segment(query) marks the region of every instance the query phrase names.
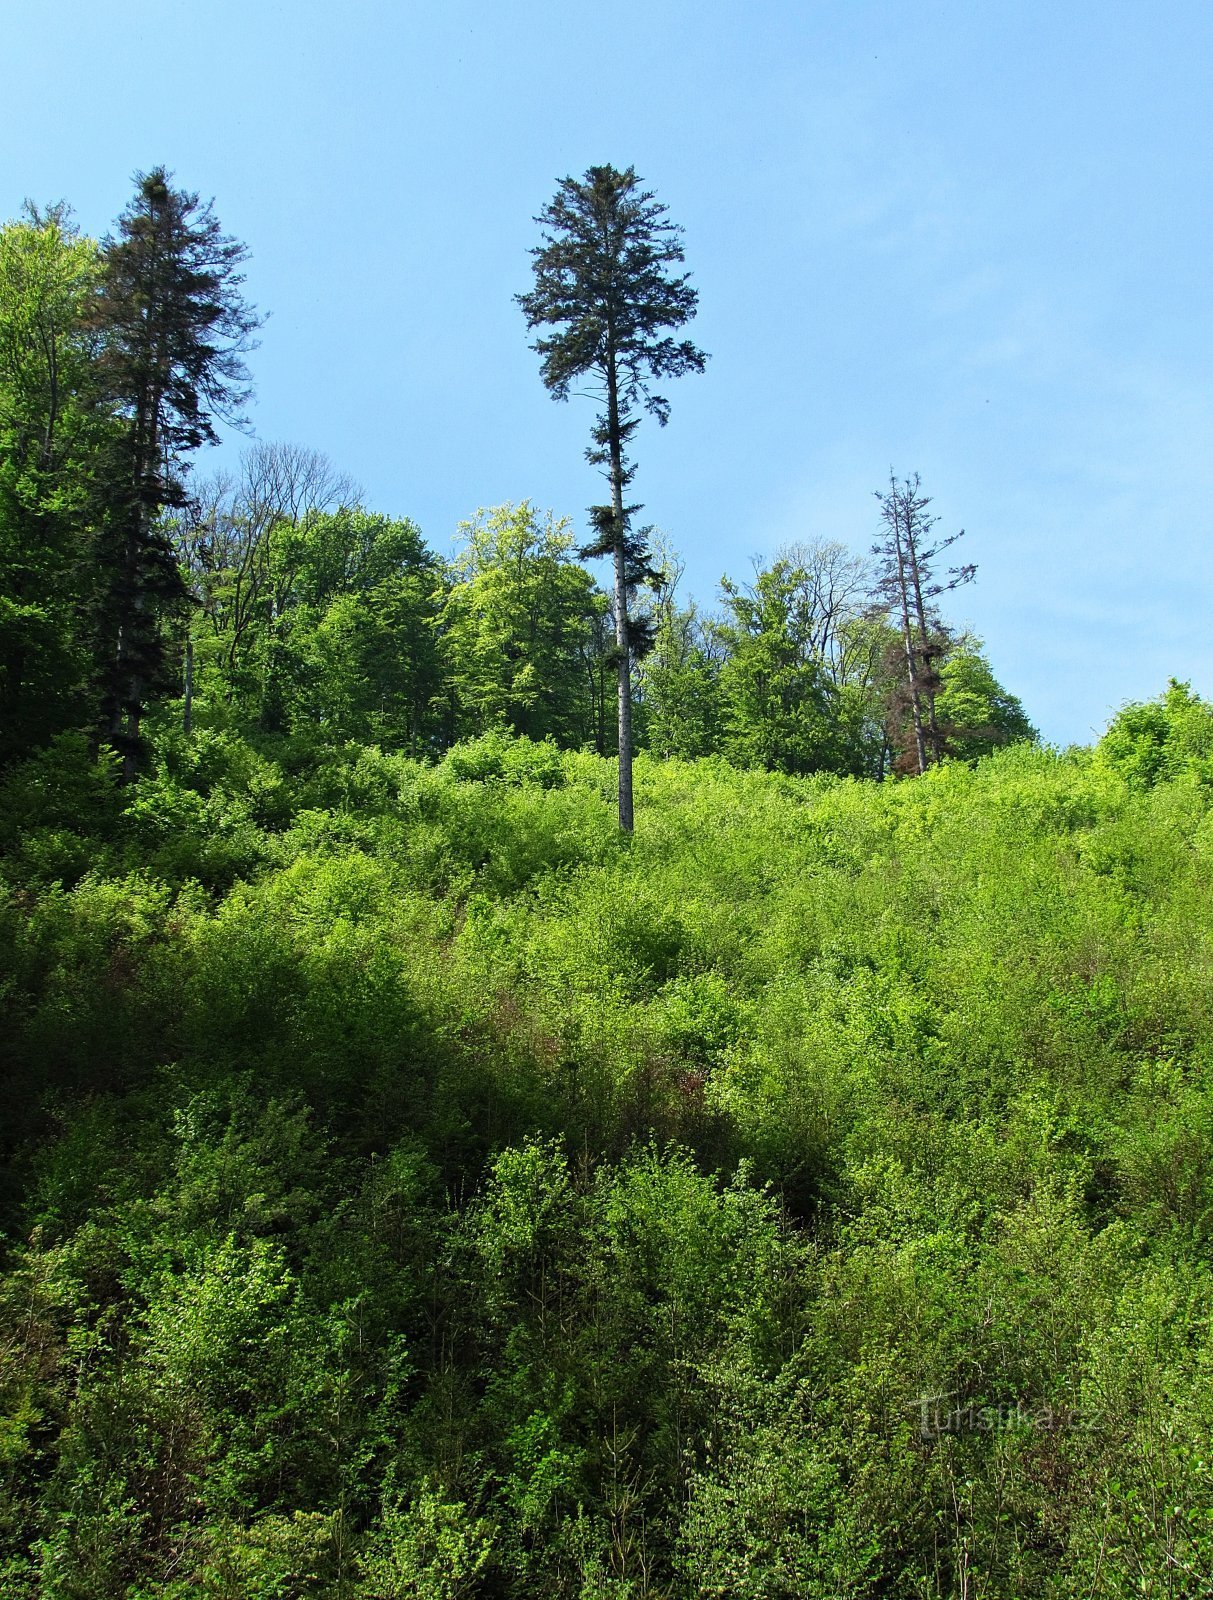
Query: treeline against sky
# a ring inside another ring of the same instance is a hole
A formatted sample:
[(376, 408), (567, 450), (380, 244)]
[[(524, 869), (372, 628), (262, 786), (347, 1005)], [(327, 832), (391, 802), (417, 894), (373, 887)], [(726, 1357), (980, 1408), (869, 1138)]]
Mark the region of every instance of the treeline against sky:
[[(166, 701), (181, 701), (182, 719), (269, 735), (317, 731), (326, 739), (355, 738), (429, 757), (494, 727), (608, 755), (614, 751), (613, 697), (618, 655), (608, 597), (578, 562), (571, 525), (524, 502), (477, 513), (453, 561), (435, 554), (412, 523), (366, 510), (355, 486), (316, 449), (258, 444), (224, 477), (199, 478), (192, 458), (249, 397), (244, 360), (258, 321), (240, 297), (242, 247), (222, 234), (212, 212), (157, 171), (143, 178), (115, 236), (100, 245), (77, 234), (65, 209), (33, 210), (0, 232), (0, 765), (71, 729), (119, 751), (129, 778), (143, 759), (142, 720)], [(1032, 732), (1020, 704), (997, 683), (977, 641), (948, 630), (933, 603), (923, 610), (908, 658), (884, 566), (827, 541), (788, 549), (744, 581), (725, 579), (714, 615), (679, 597), (677, 554), (660, 546), (628, 631), (637, 659), (637, 743), (663, 755), (723, 754), (735, 763), (799, 774), (826, 771), (874, 776), (916, 768), (913, 713), (925, 694), (938, 739), (927, 755), (978, 753)]]

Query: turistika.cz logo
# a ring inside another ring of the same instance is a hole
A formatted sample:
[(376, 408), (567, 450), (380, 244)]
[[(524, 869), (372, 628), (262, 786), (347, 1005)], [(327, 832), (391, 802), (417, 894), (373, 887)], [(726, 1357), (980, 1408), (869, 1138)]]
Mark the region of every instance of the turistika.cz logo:
[(1010, 1429), (1039, 1432), (1092, 1431), (1098, 1426), (1095, 1415), (1076, 1407), (1055, 1406), (1051, 1403), (1029, 1404), (1021, 1400), (990, 1404), (972, 1401), (960, 1406), (944, 1409), (952, 1394), (923, 1395), (919, 1400), (921, 1437), (927, 1439), (978, 1432), (994, 1432)]

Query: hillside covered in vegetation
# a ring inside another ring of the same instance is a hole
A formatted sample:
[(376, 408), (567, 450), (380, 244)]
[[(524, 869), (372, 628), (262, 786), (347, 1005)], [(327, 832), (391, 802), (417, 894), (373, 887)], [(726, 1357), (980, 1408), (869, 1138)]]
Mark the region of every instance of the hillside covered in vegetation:
[(1212, 1564), (1211, 1376), (1213, 712), (1176, 686), (1158, 703), (1124, 712), (1094, 752), (1051, 753), (1025, 744), (903, 784), (739, 771), (719, 761), (638, 760), (636, 834), (616, 828), (611, 761), (501, 734), (458, 745), (436, 764), (347, 744), (153, 725), (148, 770), (129, 786), (70, 734), (11, 770), (2, 797), (0, 985), (7, 1017), (0, 1321), (0, 1588), (6, 1596), (104, 1597), (691, 1596), (1197, 1595)]
[(260, 442), (208, 479), (195, 460), (242, 411), (258, 316), (241, 296), (243, 247), (161, 167), (141, 176), (111, 238), (82, 237), (65, 206), (33, 207), (0, 231), (0, 1584), (3, 1600), (916, 1600), (1207, 1595), (1213, 1562), (1213, 1277), (1213, 988), (1213, 709), (1183, 685), (1121, 712), (1095, 750), (1045, 750), (976, 639), (940, 610), (976, 567), (948, 560), (917, 473), (881, 491), (868, 555), (827, 539), (791, 545), (721, 586), (714, 611), (679, 594), (680, 557), (631, 503), (635, 430), (670, 410), (652, 384), (703, 371), (708, 354), (674, 334), (696, 311), (676, 227), (630, 167), (561, 180), (521, 303), (550, 393), (602, 392), (587, 456), (608, 481), (579, 554), (611, 567), (609, 592), (580, 563), (571, 524), (522, 500), (475, 513), (447, 558), (407, 518), (379, 514), (318, 450)]

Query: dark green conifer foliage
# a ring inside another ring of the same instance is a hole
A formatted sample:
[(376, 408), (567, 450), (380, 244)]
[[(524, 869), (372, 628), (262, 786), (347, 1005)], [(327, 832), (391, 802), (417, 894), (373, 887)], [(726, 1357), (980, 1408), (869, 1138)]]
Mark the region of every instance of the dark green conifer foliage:
[(530, 292), (517, 297), (530, 329), (552, 329), (535, 340), (543, 381), (555, 399), (566, 400), (574, 382), (584, 382), (603, 407), (594, 427), (586, 459), (603, 470), (611, 486), (610, 504), (589, 508), (594, 535), (581, 554), (612, 559), (618, 676), (619, 822), (624, 832), (632, 829), (631, 659), (652, 640), (629, 624), (628, 602), (638, 585), (652, 578), (646, 530), (633, 530), (632, 519), (639, 507), (624, 502), (636, 470), (625, 453), (645, 411), (665, 425), (670, 411), (667, 400), (653, 389), (654, 381), (704, 370), (706, 353), (662, 330), (679, 328), (696, 314), (698, 296), (685, 275), (671, 275), (669, 269), (685, 260), (678, 227), (666, 220), (667, 208), (643, 187), (634, 169), (590, 167), (581, 180), (562, 178), (553, 200), (536, 219), (543, 229), (543, 242), (533, 249), (535, 284)]
[(170, 185), (170, 174), (160, 167), (136, 177), (136, 194), (119, 220), (119, 236), (104, 244), (105, 275), (98, 314), (102, 337), (100, 367), (103, 383), (127, 424), (114, 465), (113, 490), (104, 524), (98, 622), (103, 733), (123, 757), (125, 774), (132, 777), (138, 758), (142, 715), (163, 668), (162, 615), (185, 602), (185, 592), (169, 540), (157, 523), (163, 509), (184, 504), (188, 454), (217, 439), (215, 418), (236, 423), (249, 390), (244, 359), (259, 321), (240, 295), (245, 247), (222, 233), (210, 203)]

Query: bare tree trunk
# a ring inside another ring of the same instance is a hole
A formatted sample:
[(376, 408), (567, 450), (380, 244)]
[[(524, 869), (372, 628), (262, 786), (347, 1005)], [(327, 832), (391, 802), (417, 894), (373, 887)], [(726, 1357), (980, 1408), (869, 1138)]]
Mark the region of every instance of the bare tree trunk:
[(942, 737), (938, 726), (935, 699), (935, 677), (933, 663), (934, 654), (922, 588), (917, 542), (917, 534), (913, 526), (914, 504), (917, 486), (917, 476), (912, 489), (907, 483), (905, 501), (906, 545), (911, 577), (919, 635), (919, 649), (923, 664), (922, 689), (926, 700), (931, 751), (936, 764), (942, 759), (943, 751)]
[(192, 733), (193, 671), (193, 647), (192, 636), (188, 631), (185, 643), (183, 732), (188, 736)]
[[(160, 451), (159, 422), (164, 386), (157, 376), (149, 393), (143, 395), (133, 424), (132, 501), (132, 526), (128, 529), (125, 557), (128, 582), (131, 632), (134, 637), (134, 649), (126, 647), (126, 618), (119, 623), (117, 646), (116, 701), (113, 726), (120, 731), (123, 782), (132, 784), (138, 775), (141, 733), (146, 685), (139, 658), (140, 644), (139, 620), (147, 614), (149, 602), (140, 561), (146, 554), (153, 513), (149, 503)], [(157, 369), (163, 366), (163, 355), (158, 345), (155, 354)]]
[(612, 358), (608, 379), (608, 419), (612, 507), (615, 539), (614, 554), (614, 604), (618, 669), (618, 805), (620, 830), (629, 834), (633, 832), (633, 773), (631, 682), (631, 654), (628, 619), (626, 557), (624, 542), (623, 463), (616, 377)]
[(894, 519), (894, 537), (897, 556), (899, 597), (901, 605), (903, 642), (905, 650), (918, 769), (920, 775), (926, 771), (927, 763), (920, 696), (909, 602), (909, 593), (906, 572), (906, 554), (902, 539), (897, 490), (894, 481), (892, 499)]
[(110, 744), (121, 753), (123, 782), (133, 782), (138, 772), (137, 746), (140, 733), (141, 711), (140, 701), (141, 679), (134, 658), (135, 650), (128, 642), (128, 634), (137, 634), (136, 617), (144, 608), (143, 597), (139, 591), (137, 551), (128, 537), (122, 561), (131, 617), (119, 616), (114, 643), (114, 675), (107, 731)]
[(621, 542), (616, 545), (614, 558), (615, 574), (616, 637), (618, 656), (618, 778), (619, 827), (626, 832), (633, 832), (632, 737), (630, 664), (626, 588), (625, 553)]
[[(143, 677), (138, 667), (137, 661), (131, 665), (125, 680), (125, 730), (123, 738), (122, 764), (123, 782), (132, 784), (138, 776), (144, 689)], [(137, 591), (132, 600), (132, 608), (135, 613), (142, 614), (147, 610), (146, 596)]]

